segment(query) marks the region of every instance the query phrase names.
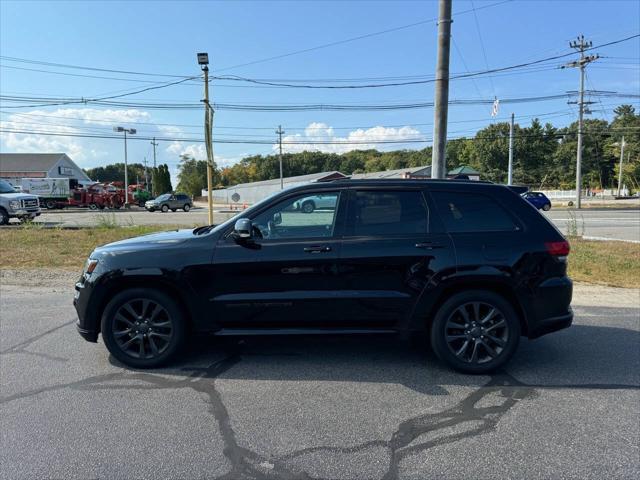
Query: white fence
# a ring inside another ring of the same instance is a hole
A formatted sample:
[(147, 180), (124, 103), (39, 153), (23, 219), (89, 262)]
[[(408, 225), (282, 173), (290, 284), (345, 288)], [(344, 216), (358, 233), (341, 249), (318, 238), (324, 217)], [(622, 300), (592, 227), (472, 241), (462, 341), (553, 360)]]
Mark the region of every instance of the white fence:
[[(576, 200), (576, 194), (575, 190), (541, 190), (550, 200)], [(583, 198), (613, 198), (619, 195), (617, 189), (608, 189), (596, 191), (585, 189), (582, 193)], [(620, 196), (629, 196), (629, 189), (624, 188), (620, 190)]]

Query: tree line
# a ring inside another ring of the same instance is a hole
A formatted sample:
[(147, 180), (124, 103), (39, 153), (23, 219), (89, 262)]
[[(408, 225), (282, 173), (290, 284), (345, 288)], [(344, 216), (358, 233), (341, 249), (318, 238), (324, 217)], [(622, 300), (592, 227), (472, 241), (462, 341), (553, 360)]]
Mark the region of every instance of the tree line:
[[(614, 116), (610, 121), (599, 119), (588, 119), (584, 121), (582, 166), (584, 186), (592, 189), (617, 188), (621, 138), (625, 138), (625, 153), (622, 182), (635, 191), (640, 190), (640, 116), (631, 105), (621, 105), (614, 110)], [(562, 128), (533, 119), (528, 127), (516, 124), (514, 128), (514, 183), (537, 189), (575, 189), (575, 177), (578, 122)], [(347, 175), (358, 173), (431, 165), (431, 146), (420, 150), (400, 150), (383, 152), (376, 150), (355, 150), (341, 154), (310, 151), (283, 154), (283, 173), (285, 177), (328, 171), (339, 171)], [(481, 172), (481, 178), (499, 183), (506, 183), (508, 162), (509, 123), (503, 122), (490, 125), (478, 131), (473, 137), (452, 139), (447, 142), (447, 169), (467, 165)], [(279, 178), (279, 164), (278, 155), (249, 155), (230, 167), (214, 169), (213, 184), (217, 188), (243, 183)], [(178, 184), (175, 190), (198, 197), (206, 186), (206, 161), (183, 155), (178, 166)], [(108, 172), (115, 172), (121, 163), (86, 171), (91, 178), (100, 178)], [(142, 164), (132, 164), (128, 166), (136, 172)], [(171, 191), (170, 181), (167, 189), (159, 192)]]
[[(143, 184), (148, 183), (152, 188), (154, 196), (173, 191), (168, 164), (161, 164), (154, 168), (149, 168), (145, 170), (145, 166), (140, 163), (128, 163), (127, 170), (129, 184), (139, 183)], [(124, 183), (125, 177), (124, 173), (125, 169), (124, 163), (117, 163), (104, 166), (84, 170), (88, 177), (93, 180), (106, 183), (115, 182), (120, 182)]]

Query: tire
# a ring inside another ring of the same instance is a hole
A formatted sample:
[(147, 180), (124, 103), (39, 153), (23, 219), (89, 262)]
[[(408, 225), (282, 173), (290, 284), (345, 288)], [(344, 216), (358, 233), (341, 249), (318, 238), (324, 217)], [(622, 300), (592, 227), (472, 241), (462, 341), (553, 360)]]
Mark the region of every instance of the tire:
[[(521, 332), (519, 319), (511, 304), (500, 295), (487, 290), (473, 290), (455, 294), (445, 301), (438, 311), (431, 326), (431, 345), (437, 356), (450, 367), (461, 372), (473, 374), (484, 374), (496, 370), (507, 362), (517, 349)], [(474, 305), (479, 305), (477, 314)], [(492, 309), (494, 313), (489, 317)], [(466, 311), (466, 322), (464, 315)]]
[(304, 213), (312, 213), (315, 209), (315, 204), (313, 201), (309, 200), (304, 202), (301, 206), (301, 211)]
[(189, 204), (185, 204), (183, 207), (184, 212), (188, 212), (190, 210), (190, 206)]
[(551, 209), (551, 205), (548, 203), (544, 205), (543, 205), (542, 209), (545, 211), (549, 211)]
[(89, 204), (89, 209), (93, 210), (97, 210), (98, 209), (98, 205), (94, 203), (90, 203), (92, 204)]
[(139, 207), (143, 208), (145, 206), (145, 202), (143, 201), (139, 201), (138, 204)]
[(162, 205), (161, 210), (164, 213), (168, 212), (169, 208), (166, 204), (164, 205)]
[[(185, 339), (185, 319), (178, 305), (167, 295), (155, 289), (143, 288), (133, 288), (119, 293), (107, 304), (101, 319), (101, 331), (104, 343), (111, 354), (121, 363), (134, 368), (154, 368), (169, 362), (183, 347)], [(156, 347), (157, 353), (152, 347)], [(146, 311), (141, 311), (146, 307)]]
[(175, 208), (171, 208), (172, 213), (173, 212), (176, 212), (178, 210)]
[(10, 217), (9, 216), (7, 212), (2, 208), (0, 208), (0, 225), (7, 225), (9, 222)]
[(150, 211), (148, 212), (155, 212), (155, 208), (150, 208), (146, 210)]
[(57, 203), (53, 200), (47, 200), (45, 203), (46, 208), (49, 209), (55, 209), (57, 205)]

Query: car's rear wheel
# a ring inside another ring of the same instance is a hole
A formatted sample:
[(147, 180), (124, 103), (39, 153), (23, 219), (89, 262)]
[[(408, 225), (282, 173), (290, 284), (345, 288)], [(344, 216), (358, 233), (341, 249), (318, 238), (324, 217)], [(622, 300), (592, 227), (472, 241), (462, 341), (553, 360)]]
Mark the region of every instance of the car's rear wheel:
[(475, 290), (452, 295), (439, 309), (432, 324), (431, 333), (431, 343), (434, 351), (439, 358), (453, 368), (461, 372), (479, 374), (491, 372), (505, 364), (514, 353), (519, 342), (520, 332), (520, 324), (517, 314), (509, 302), (496, 293), (482, 290)]
[(53, 200), (47, 200), (45, 204), (46, 208), (49, 209), (55, 209), (57, 205), (57, 202)]
[(551, 209), (551, 205), (548, 203), (544, 205), (543, 205), (542, 209), (545, 211), (549, 211)]
[(161, 210), (164, 213), (168, 212), (169, 208), (168, 205), (162, 205)]
[(176, 212), (178, 210), (175, 208), (171, 208), (172, 213), (173, 212)]
[(187, 212), (190, 210), (190, 206), (189, 204), (185, 204), (183, 207), (183, 209), (186, 213)]
[(135, 368), (154, 368), (166, 363), (178, 352), (184, 343), (185, 333), (184, 317), (178, 305), (168, 296), (158, 290), (143, 288), (135, 288), (118, 293), (107, 305), (102, 316), (101, 329), (104, 342), (111, 354), (122, 363)]

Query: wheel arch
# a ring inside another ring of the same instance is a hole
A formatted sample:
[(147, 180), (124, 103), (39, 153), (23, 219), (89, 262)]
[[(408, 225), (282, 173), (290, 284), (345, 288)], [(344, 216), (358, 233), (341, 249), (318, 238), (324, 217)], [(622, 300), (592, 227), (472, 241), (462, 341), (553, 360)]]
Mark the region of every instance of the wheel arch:
[(112, 298), (123, 291), (135, 288), (140, 288), (153, 289), (161, 292), (165, 294), (175, 301), (183, 314), (186, 322), (186, 326), (188, 330), (194, 328), (195, 313), (187, 300), (183, 291), (171, 283), (161, 277), (149, 276), (118, 276), (117, 278), (109, 279), (101, 286), (102, 293), (93, 307), (95, 313), (94, 317), (96, 322), (95, 328), (99, 333), (102, 315), (107, 305)]
[[(416, 309), (413, 322), (414, 327), (418, 327), (421, 322), (423, 327), (429, 331), (432, 322), (437, 312), (447, 299), (456, 294), (471, 290), (483, 290), (498, 294), (510, 303), (518, 316), (521, 329), (521, 335), (528, 336), (528, 325), (526, 312), (513, 289), (507, 282), (499, 279), (489, 279), (485, 278), (479, 279), (471, 278), (463, 280), (459, 279), (453, 283), (442, 287), (439, 292), (435, 295), (435, 300), (431, 302), (425, 302)], [(426, 291), (425, 295), (432, 297), (430, 293)]]

